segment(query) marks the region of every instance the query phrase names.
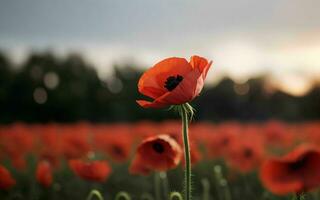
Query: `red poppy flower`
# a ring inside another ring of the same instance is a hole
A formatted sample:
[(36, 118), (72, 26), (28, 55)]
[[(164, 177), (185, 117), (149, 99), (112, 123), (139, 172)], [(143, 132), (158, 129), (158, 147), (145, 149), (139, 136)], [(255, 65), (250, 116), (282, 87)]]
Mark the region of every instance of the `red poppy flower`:
[(232, 131), (224, 131), (216, 133), (209, 135), (208, 136), (207, 141), (203, 141), (206, 145), (209, 158), (220, 158), (226, 156), (229, 152), (231, 148), (234, 144), (238, 142), (238, 134)]
[(49, 163), (50, 162), (44, 161), (40, 161), (37, 166), (36, 173), (36, 179), (38, 182), (39, 183), (45, 187), (50, 187), (50, 184), (51, 186), (53, 180), (51, 167)]
[(9, 171), (4, 167), (0, 165), (0, 189), (4, 189), (5, 190), (9, 189), (15, 185), (16, 183), (16, 182), (12, 177)]
[(133, 138), (129, 128), (124, 125), (120, 125), (122, 126), (112, 126), (104, 128), (97, 130), (96, 131), (94, 135), (94, 145), (97, 150), (102, 152), (106, 154), (111, 157), (112, 160), (116, 162), (125, 162), (129, 157), (131, 152), (132, 142), (132, 138)]
[(88, 161), (86, 162), (78, 159), (74, 159), (69, 161), (69, 165), (72, 170), (76, 174), (81, 178), (86, 180), (98, 182), (102, 182), (106, 180), (106, 178), (110, 175), (111, 171), (110, 167), (106, 161)]
[(3, 154), (11, 159), (12, 164), (16, 169), (20, 170), (24, 170), (26, 167), (26, 163), (25, 158), (26, 154), (30, 153), (32, 150), (34, 142), (34, 134), (31, 133), (27, 126), (20, 124), (14, 124), (5, 128), (1, 134), (0, 145), (1, 151), (3, 151)]
[(288, 127), (285, 126), (285, 124), (275, 121), (271, 121), (266, 124), (263, 130), (265, 134), (265, 139), (266, 143), (272, 147), (289, 147), (294, 141), (293, 135), (290, 131)]
[(160, 108), (172, 105), (177, 105), (189, 102), (199, 95), (200, 91), (202, 90), (207, 73), (212, 63), (211, 61), (209, 62), (204, 58), (197, 56), (192, 56), (189, 63), (186, 59), (174, 57), (165, 59), (161, 61), (145, 72), (140, 79), (138, 85), (139, 92), (153, 99), (153, 102), (142, 100), (137, 101), (138, 104), (145, 108)]
[[(130, 137), (129, 135), (119, 134), (112, 135), (108, 134), (101, 134), (99, 137), (105, 139), (100, 141), (100, 149), (108, 155), (110, 156), (113, 161), (118, 162), (124, 162), (128, 159), (130, 155), (131, 145)], [(105, 144), (102, 147), (101, 144)]]
[(260, 175), (263, 184), (267, 188), (272, 192), (279, 195), (284, 195), (290, 193), (299, 193), (306, 192), (316, 187), (320, 186), (320, 149), (309, 146), (301, 146), (281, 158), (272, 158), (266, 161), (261, 168)]
[(60, 135), (57, 130), (58, 129), (57, 125), (47, 125), (40, 128), (43, 128), (39, 130), (39, 137), (38, 139), (40, 143), (38, 149), (39, 158), (42, 160), (45, 160), (51, 164), (49, 165), (54, 168), (58, 168), (60, 165), (61, 158), (62, 152), (62, 143), (61, 139), (63, 139)]
[(298, 135), (298, 139), (310, 143), (318, 146), (320, 143), (320, 123), (318, 122), (307, 122), (309, 123), (304, 123), (297, 127), (297, 124), (295, 127), (297, 132), (301, 134), (296, 134), (296, 139)]
[(227, 160), (227, 161), (229, 165), (243, 173), (247, 173), (255, 169), (262, 163), (264, 156), (264, 149), (262, 143), (262, 141), (254, 138), (255, 137), (251, 137), (251, 139), (247, 137), (247, 138), (244, 139), (236, 143), (231, 147), (229, 153), (228, 151)]
[(62, 136), (62, 148), (64, 156), (68, 159), (77, 159), (82, 157), (88, 154), (91, 150), (89, 142), (89, 136), (88, 132), (85, 132), (80, 129), (81, 130), (76, 129), (76, 127), (70, 126), (71, 127), (66, 127), (62, 130), (63, 134), (61, 134)]
[(181, 160), (182, 154), (182, 150), (179, 144), (175, 140), (171, 138), (167, 135), (156, 135), (158, 136), (153, 136), (146, 139), (138, 146), (137, 153), (138, 158), (141, 158), (142, 164), (149, 168), (153, 170), (161, 171), (165, 171), (173, 168), (177, 166)]

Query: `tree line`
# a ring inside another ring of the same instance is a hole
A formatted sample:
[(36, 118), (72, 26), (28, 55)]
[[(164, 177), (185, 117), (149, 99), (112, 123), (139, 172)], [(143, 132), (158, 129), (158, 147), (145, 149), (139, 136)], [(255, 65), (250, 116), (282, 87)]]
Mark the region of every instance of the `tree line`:
[[(19, 121), (32, 123), (39, 122), (61, 122), (66, 123), (80, 121), (103, 122), (111, 122), (149, 120), (161, 120), (178, 117), (175, 113), (164, 110), (145, 109), (141, 108), (136, 104), (135, 99), (144, 98), (137, 90), (137, 83), (142, 73), (137, 66), (129, 63), (120, 66), (116, 65), (112, 66), (112, 74), (107, 77), (99, 77), (94, 67), (78, 54), (71, 54), (63, 58), (57, 56), (52, 52), (31, 53), (25, 61), (17, 66), (4, 52), (0, 52), (0, 123), (10, 123)], [(271, 93), (265, 90), (266, 77), (258, 77), (250, 79), (245, 83), (239, 85), (226, 76), (216, 85), (206, 87), (202, 93), (192, 104), (197, 109), (196, 120), (221, 121), (225, 120), (258, 121), (273, 119), (279, 119), (291, 121), (312, 120), (320, 120), (320, 86), (316, 84), (306, 95), (298, 97), (276, 90)]]

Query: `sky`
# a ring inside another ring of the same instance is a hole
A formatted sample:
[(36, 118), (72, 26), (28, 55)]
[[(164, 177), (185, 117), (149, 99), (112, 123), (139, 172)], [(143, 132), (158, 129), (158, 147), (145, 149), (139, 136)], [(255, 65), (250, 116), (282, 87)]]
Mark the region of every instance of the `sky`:
[(226, 75), (241, 83), (250, 77), (265, 74), (269, 75), (271, 83), (292, 94), (300, 95), (306, 92), (315, 79), (320, 79), (320, 0), (270, 0), (266, 1), (248, 0), (205, 0), (201, 1), (187, 0), (163, 0), (159, 1), (145, 0), (130, 1), (126, 0), (18, 0), (0, 0), (0, 48), (6, 51), (17, 61), (24, 59), (31, 50), (40, 51), (50, 49), (61, 55), (71, 52), (78, 52), (95, 65), (101, 77), (109, 75), (113, 63), (123, 63), (131, 61), (146, 68), (165, 58), (174, 56), (188, 58), (193, 55), (200, 55), (212, 60), (214, 64), (208, 75), (207, 83), (214, 83)]

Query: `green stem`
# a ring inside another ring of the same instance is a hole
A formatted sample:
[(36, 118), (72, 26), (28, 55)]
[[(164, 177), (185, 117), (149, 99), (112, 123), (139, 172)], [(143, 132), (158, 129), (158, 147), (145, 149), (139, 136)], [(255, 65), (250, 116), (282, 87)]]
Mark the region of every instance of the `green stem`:
[(188, 134), (188, 114), (186, 106), (188, 105), (181, 105), (181, 112), (180, 112), (182, 120), (182, 131), (184, 147), (185, 165), (185, 195), (184, 193), (185, 200), (191, 200), (191, 167), (190, 150)]
[(166, 172), (160, 172), (159, 175), (162, 183), (163, 189), (163, 195), (164, 199), (168, 199), (169, 195), (169, 187), (168, 180)]
[(91, 190), (90, 194), (88, 195), (87, 200), (92, 200), (94, 196), (96, 196), (98, 200), (104, 200), (101, 194), (98, 190)]
[(155, 199), (157, 200), (161, 200), (161, 189), (160, 180), (160, 176), (158, 172), (154, 174), (154, 183)]
[(121, 191), (117, 193), (115, 199), (116, 200), (121, 200), (122, 197), (124, 200), (131, 200), (131, 197), (130, 196), (127, 192)]
[(147, 193), (144, 193), (142, 194), (140, 199), (143, 200), (154, 200), (153, 196), (151, 194)]
[(203, 200), (210, 200), (210, 183), (208, 179), (207, 178), (203, 178), (201, 181), (203, 188)]
[(243, 182), (242, 180), (244, 186), (245, 192), (250, 198), (254, 199), (258, 198), (255, 195), (254, 191), (252, 191), (252, 189), (250, 185), (250, 176), (246, 175), (247, 176), (243, 175), (242, 174), (242, 178)]
[[(219, 199), (231, 200), (231, 195), (230, 188), (229, 188), (227, 180), (225, 179), (223, 175), (221, 166), (217, 165), (215, 165), (213, 170), (214, 172), (216, 182), (218, 187), (218, 191)], [(222, 195), (221, 193), (222, 191)]]
[(178, 192), (172, 192), (171, 191), (169, 200), (183, 200), (183, 199), (180, 193)]

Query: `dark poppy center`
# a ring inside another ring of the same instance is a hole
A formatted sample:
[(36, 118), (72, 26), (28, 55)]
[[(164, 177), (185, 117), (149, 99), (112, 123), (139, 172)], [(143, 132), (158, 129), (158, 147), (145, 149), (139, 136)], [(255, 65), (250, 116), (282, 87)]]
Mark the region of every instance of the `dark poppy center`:
[(178, 76), (170, 76), (166, 79), (164, 87), (169, 91), (171, 91), (175, 89), (183, 79), (184, 78), (180, 75), (176, 75)]
[(244, 152), (244, 156), (247, 158), (249, 158), (253, 156), (253, 153), (251, 149), (245, 149)]
[(156, 152), (160, 154), (164, 152), (164, 148), (162, 144), (158, 142), (155, 142), (152, 146), (152, 147)]
[(293, 171), (295, 171), (301, 169), (305, 166), (307, 161), (307, 157), (304, 157), (294, 162), (289, 164), (289, 169)]
[(227, 138), (223, 138), (222, 143), (223, 146), (227, 146), (229, 143), (229, 139)]
[(121, 147), (117, 146), (113, 146), (112, 149), (113, 153), (117, 155), (121, 155), (120, 156), (124, 155), (123, 149)]

